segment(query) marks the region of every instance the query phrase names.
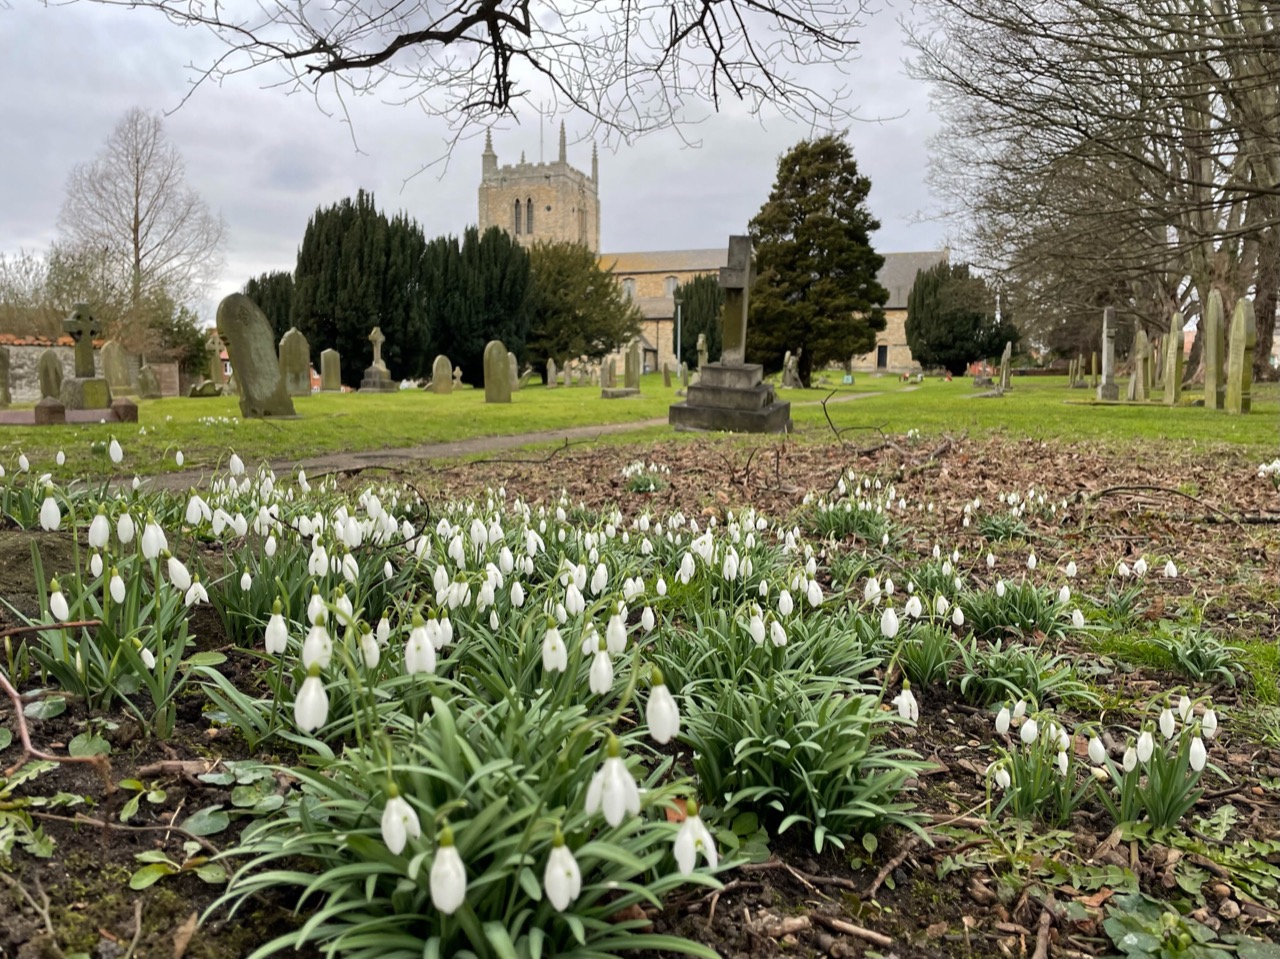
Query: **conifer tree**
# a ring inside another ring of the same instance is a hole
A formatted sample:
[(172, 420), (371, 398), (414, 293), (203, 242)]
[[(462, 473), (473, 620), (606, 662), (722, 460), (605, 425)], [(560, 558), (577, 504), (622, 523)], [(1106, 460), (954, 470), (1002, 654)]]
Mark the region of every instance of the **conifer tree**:
[[(681, 301), (681, 336), (680, 351), (676, 361), (685, 363), (690, 371), (697, 368), (697, 339), (699, 334), (706, 334), (709, 359), (714, 362), (719, 359), (722, 349), (722, 315), (724, 296), (716, 274), (705, 274), (681, 284), (675, 290), (675, 298)], [(675, 336), (675, 326), (673, 322), (672, 337), (673, 353), (676, 349)]]
[(872, 183), (859, 173), (851, 148), (843, 137), (829, 136), (801, 142), (780, 158), (775, 182), (769, 198), (749, 226), (757, 258), (757, 281), (750, 294), (747, 359), (778, 369), (785, 351), (804, 348), (798, 372), (807, 386), (812, 368), (873, 349), (876, 333), (886, 327), (883, 306), (889, 294), (876, 280), (884, 259), (871, 245), (870, 234), (881, 226), (864, 205)]
[(963, 374), (970, 362), (994, 357), (1001, 353), (1006, 342), (1017, 342), (1020, 334), (1009, 320), (1007, 309), (998, 321), (994, 293), (982, 278), (972, 275), (967, 264), (952, 264), (944, 260), (929, 269), (918, 272), (908, 298), (908, 314), (905, 325), (906, 338), (914, 359), (924, 367), (943, 367), (953, 374)]
[(293, 274), (285, 271), (271, 271), (249, 279), (245, 284), (242, 292), (262, 310), (272, 325), (277, 343), (290, 327), (294, 285)]
[(597, 359), (625, 345), (639, 335), (641, 315), (637, 307), (623, 293), (609, 268), (602, 268), (598, 256), (582, 243), (540, 241), (530, 248), (532, 279), (528, 360), (541, 368), (549, 358), (559, 362), (585, 355)]

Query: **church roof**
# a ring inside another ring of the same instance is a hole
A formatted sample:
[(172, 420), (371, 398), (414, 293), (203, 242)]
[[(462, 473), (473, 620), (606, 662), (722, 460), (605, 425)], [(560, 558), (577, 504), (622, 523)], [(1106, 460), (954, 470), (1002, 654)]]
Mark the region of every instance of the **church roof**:
[(727, 264), (727, 247), (711, 249), (610, 253), (599, 254), (599, 261), (603, 268), (612, 268), (616, 276), (644, 273), (712, 272)]
[(889, 298), (885, 305), (885, 309), (906, 309), (908, 297), (918, 271), (928, 269), (949, 258), (949, 253), (946, 249), (939, 251), (931, 251), (892, 253), (884, 253), (885, 261), (877, 275), (878, 282), (888, 290)]

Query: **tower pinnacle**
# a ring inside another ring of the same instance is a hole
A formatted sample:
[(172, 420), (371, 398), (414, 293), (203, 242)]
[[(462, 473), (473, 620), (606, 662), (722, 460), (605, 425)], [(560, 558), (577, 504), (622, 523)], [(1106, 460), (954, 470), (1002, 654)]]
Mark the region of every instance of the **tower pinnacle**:
[(558, 158), (560, 163), (567, 163), (566, 133), (564, 121), (562, 120), (559, 139), (559, 156)]

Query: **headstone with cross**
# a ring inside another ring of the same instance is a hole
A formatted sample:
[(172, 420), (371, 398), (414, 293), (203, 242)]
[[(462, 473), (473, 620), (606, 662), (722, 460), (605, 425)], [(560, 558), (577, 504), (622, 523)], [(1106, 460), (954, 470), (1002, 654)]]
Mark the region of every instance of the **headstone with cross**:
[(373, 349), (373, 354), (372, 367), (387, 370), (381, 354), (382, 345), (385, 341), (385, 336), (379, 327), (375, 325), (368, 338), (372, 345)]
[(95, 377), (95, 371), (93, 347), (93, 338), (101, 332), (100, 324), (91, 314), (88, 304), (75, 304), (71, 314), (62, 323), (63, 329), (70, 334), (75, 343), (74, 356), (74, 372), (76, 377), (87, 378)]
[(388, 369), (382, 357), (382, 346), (386, 338), (379, 327), (375, 326), (368, 337), (373, 347), (373, 357), (371, 366), (366, 368), (360, 387), (360, 392), (392, 392), (397, 390), (397, 385), (391, 380)]

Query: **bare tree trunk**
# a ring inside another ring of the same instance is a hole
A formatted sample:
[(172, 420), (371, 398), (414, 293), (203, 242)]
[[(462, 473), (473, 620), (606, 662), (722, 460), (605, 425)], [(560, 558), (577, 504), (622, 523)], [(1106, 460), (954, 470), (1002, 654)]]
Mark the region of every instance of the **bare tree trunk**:
[(1277, 371), (1272, 368), (1270, 363), (1274, 334), (1277, 304), (1280, 299), (1280, 230), (1273, 226), (1266, 230), (1260, 241), (1256, 283), (1255, 314), (1257, 329), (1257, 338), (1254, 359), (1254, 376), (1256, 380), (1272, 380), (1277, 378)]

